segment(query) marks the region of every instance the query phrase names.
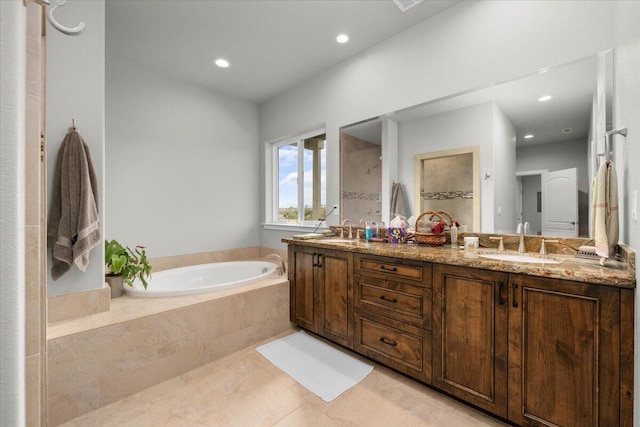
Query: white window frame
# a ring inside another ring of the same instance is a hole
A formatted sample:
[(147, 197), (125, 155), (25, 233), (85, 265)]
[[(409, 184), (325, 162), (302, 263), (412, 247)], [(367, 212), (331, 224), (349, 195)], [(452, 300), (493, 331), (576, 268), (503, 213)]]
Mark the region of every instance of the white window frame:
[[(268, 229), (287, 229), (291, 228), (314, 229), (318, 224), (318, 220), (304, 220), (304, 140), (319, 135), (326, 133), (326, 128), (319, 128), (314, 130), (289, 138), (266, 143), (265, 148), (265, 171), (266, 195), (265, 199), (266, 203), (266, 223), (262, 225)], [(299, 220), (295, 223), (279, 218), (279, 159), (278, 152), (279, 148), (284, 146), (296, 144), (298, 148), (298, 157), (297, 161), (298, 175), (297, 183), (298, 187), (297, 201), (298, 215)]]

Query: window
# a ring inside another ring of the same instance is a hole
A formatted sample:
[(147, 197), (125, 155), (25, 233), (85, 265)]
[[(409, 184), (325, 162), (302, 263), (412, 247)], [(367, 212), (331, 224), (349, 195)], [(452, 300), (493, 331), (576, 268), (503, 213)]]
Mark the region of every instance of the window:
[(272, 144), (273, 156), (273, 203), (272, 222), (291, 224), (304, 224), (308, 222), (316, 223), (319, 219), (325, 217), (326, 205), (325, 178), (326, 174), (326, 134), (323, 130), (313, 132), (291, 139)]

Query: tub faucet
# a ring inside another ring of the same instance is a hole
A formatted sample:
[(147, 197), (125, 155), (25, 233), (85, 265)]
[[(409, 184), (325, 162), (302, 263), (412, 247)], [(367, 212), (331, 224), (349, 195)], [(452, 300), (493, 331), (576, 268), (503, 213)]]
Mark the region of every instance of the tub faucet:
[[(345, 219), (342, 223), (342, 226), (345, 226), (348, 222), (349, 228), (348, 239), (353, 239), (352, 226), (352, 224), (350, 220), (349, 219)], [(343, 237), (343, 229), (341, 229), (341, 237)]]
[(518, 249), (518, 253), (526, 253), (525, 238), (525, 225), (521, 223), (518, 226), (518, 228), (520, 236), (520, 241)]
[(278, 273), (278, 275), (282, 275), (286, 273), (286, 266), (284, 261), (280, 255), (274, 253), (268, 255), (263, 258), (263, 261), (268, 261), (269, 258), (275, 258), (278, 262), (276, 263), (280, 265), (279, 266), (276, 270)]

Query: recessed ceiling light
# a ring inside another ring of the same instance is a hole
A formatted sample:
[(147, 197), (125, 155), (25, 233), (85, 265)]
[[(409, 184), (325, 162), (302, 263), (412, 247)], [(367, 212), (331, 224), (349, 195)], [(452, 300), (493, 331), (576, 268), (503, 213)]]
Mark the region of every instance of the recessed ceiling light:
[(538, 101), (543, 102), (547, 101), (553, 98), (552, 97), (551, 95), (545, 95), (538, 98)]
[(532, 134), (526, 134), (528, 135), (524, 135), (525, 140), (526, 139), (530, 139), (533, 138), (534, 135)]
[(349, 41), (349, 36), (345, 34), (341, 34), (337, 36), (336, 39), (337, 42), (343, 44)]
[(228, 68), (230, 65), (230, 63), (226, 60), (222, 58), (219, 58), (215, 60), (215, 65), (216, 65), (221, 68)]

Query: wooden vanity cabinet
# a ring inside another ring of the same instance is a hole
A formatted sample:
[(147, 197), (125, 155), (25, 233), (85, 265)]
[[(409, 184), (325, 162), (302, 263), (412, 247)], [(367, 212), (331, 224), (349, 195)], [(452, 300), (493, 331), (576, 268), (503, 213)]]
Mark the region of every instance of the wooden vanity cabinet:
[[(433, 296), (433, 385), (470, 403), (522, 426), (561, 426), (565, 427), (612, 426), (631, 425), (632, 415), (633, 291), (614, 287), (435, 264)], [(620, 365), (625, 359), (628, 366)]]
[(509, 274), (469, 268), (436, 264), (433, 269), (433, 385), (453, 395), (504, 418), (507, 418), (508, 392), (508, 310), (506, 288)]
[(354, 254), (354, 349), (360, 353), (427, 383), (431, 383), (431, 346), (432, 342), (431, 329), (431, 300), (432, 272), (430, 263), (403, 260), (385, 257)]
[(291, 294), (291, 320), (298, 325), (516, 424), (530, 427), (555, 426), (633, 426), (634, 289), (462, 267), (294, 245), (289, 245), (289, 275)]
[(631, 387), (632, 378), (622, 375), (624, 370), (634, 368), (620, 366), (631, 349), (622, 345), (633, 341), (633, 332), (622, 326), (623, 312), (632, 306), (633, 291), (614, 287), (528, 276), (511, 275), (509, 283), (509, 419), (523, 426), (612, 426), (631, 425), (631, 395), (623, 392)]
[(352, 306), (350, 302), (352, 291), (351, 281), (352, 261), (352, 255), (348, 252), (336, 250), (329, 250), (293, 245), (289, 245), (288, 253), (289, 263), (290, 299), (290, 320), (302, 327), (352, 349), (353, 342), (352, 324), (350, 320), (352, 316)]

